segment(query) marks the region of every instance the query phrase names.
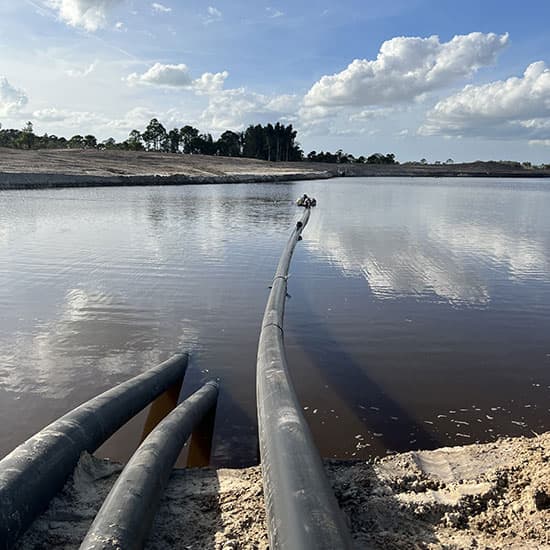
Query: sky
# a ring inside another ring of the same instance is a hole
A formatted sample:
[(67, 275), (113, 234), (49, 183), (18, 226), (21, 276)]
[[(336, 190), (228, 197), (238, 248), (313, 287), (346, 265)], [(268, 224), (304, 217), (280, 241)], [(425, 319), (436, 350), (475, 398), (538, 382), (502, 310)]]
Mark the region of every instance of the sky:
[(393, 152), (401, 162), (425, 158), (432, 161), (513, 160), (550, 163), (550, 4), (549, 0), (394, 0), (382, 2), (370, 0), (268, 1), (225, 0), (201, 2), (194, 0), (0, 0), (0, 124), (5, 128), (21, 128), (30, 119), (36, 132), (61, 135), (94, 134), (100, 139), (125, 139), (133, 128), (143, 130), (150, 119), (156, 117), (169, 129), (191, 124), (216, 136), (227, 129), (238, 131), (253, 123), (281, 122), (294, 125), (304, 151), (342, 149), (357, 156)]

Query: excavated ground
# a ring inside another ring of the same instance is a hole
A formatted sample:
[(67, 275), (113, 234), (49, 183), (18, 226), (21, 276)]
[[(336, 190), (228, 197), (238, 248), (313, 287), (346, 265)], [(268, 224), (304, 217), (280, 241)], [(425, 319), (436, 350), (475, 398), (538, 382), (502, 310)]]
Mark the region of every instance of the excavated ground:
[(111, 150), (87, 150), (73, 149), (51, 150), (27, 150), (0, 148), (0, 189), (9, 189), (41, 187), (124, 185), (186, 184), (305, 180), (338, 176), (449, 177), (550, 177), (550, 169), (526, 168), (494, 162), (478, 162), (466, 164), (442, 165), (417, 165), (337, 164), (302, 162), (269, 162), (244, 158)]
[[(550, 432), (533, 438), (507, 438), (494, 443), (404, 453), (367, 462), (327, 461), (326, 469), (338, 500), (346, 515), (357, 549), (550, 549)], [(152, 535), (146, 547), (151, 550), (180, 549), (268, 549), (260, 466), (241, 470), (175, 470), (155, 521)], [(121, 469), (120, 465), (97, 459), (86, 455), (60, 495), (53, 501), (49, 509), (37, 520), (18, 546), (22, 550), (59, 548), (76, 549)]]

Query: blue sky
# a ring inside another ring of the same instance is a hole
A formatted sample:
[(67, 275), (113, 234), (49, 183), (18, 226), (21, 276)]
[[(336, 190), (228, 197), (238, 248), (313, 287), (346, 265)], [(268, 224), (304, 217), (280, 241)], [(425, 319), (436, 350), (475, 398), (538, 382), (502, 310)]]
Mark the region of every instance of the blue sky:
[(402, 161), (418, 159), (440, 160), (511, 159), (550, 163), (550, 34), (548, 30), (550, 3), (545, 0), (514, 2), (486, 0), (416, 0), (384, 2), (346, 0), (311, 2), (192, 1), (92, 0), (0, 0), (0, 121), (3, 127), (21, 127), (27, 119), (34, 122), (36, 131), (67, 135), (93, 133), (100, 138), (124, 139), (132, 128), (141, 129), (155, 115), (169, 128), (191, 124), (216, 135), (226, 129), (240, 130), (251, 123), (281, 120), (295, 125), (305, 151), (341, 148), (356, 155), (392, 151)]

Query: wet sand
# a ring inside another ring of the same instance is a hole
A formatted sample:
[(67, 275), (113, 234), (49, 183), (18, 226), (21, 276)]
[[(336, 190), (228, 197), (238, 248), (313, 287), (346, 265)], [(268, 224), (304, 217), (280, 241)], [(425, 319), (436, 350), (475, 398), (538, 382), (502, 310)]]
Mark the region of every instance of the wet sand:
[[(501, 549), (550, 549), (550, 432), (531, 438), (508, 438), (492, 443), (405, 453), (365, 462), (326, 461), (326, 470), (351, 529), (356, 548), (399, 549)], [(211, 469), (175, 470), (157, 516), (147, 549), (268, 549), (260, 466), (238, 470), (215, 470)], [(18, 546), (22, 550), (58, 548), (76, 549), (121, 469), (120, 465), (85, 455), (74, 475), (46, 512), (34, 524)]]

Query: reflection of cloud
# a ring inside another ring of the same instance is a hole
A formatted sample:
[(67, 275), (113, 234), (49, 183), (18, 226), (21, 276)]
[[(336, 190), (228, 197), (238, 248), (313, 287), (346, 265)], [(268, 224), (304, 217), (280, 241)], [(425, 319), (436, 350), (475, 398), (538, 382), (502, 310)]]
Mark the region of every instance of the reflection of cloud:
[[(422, 240), (420, 236), (412, 235), (404, 230), (398, 231), (379, 228), (367, 236), (361, 230), (358, 235), (344, 231), (339, 236), (332, 234), (327, 242), (327, 231), (324, 227), (319, 234), (319, 241), (324, 252), (348, 274), (365, 276), (373, 293), (380, 299), (411, 295), (418, 296), (432, 293), (454, 304), (484, 305), (489, 301), (487, 288), (475, 273), (468, 272), (456, 259), (448, 255), (447, 251)], [(308, 231), (308, 237), (313, 236)]]
[(173, 353), (187, 348), (196, 353), (211, 349), (232, 350), (234, 345), (227, 335), (233, 329), (241, 338), (240, 323), (227, 323), (241, 311), (245, 320), (258, 291), (264, 301), (265, 285), (272, 275), (271, 265), (260, 262), (259, 258), (278, 260), (278, 248), (295, 213), (291, 205), (291, 186), (277, 186), (274, 196), (265, 197), (262, 185), (195, 186), (97, 190), (67, 189), (54, 194), (47, 191), (24, 194), (16, 200), (0, 202), (0, 218), (8, 221), (0, 227), (0, 278), (4, 277), (0, 290), (0, 402), (3, 391), (38, 395), (37, 408), (43, 400), (65, 398), (70, 392), (72, 404), (156, 364)]
[(547, 267), (548, 260), (546, 256), (544, 246), (540, 243), (517, 236), (512, 236), (499, 229), (477, 225), (440, 224), (432, 228), (432, 235), (434, 239), (445, 243), (455, 251), (472, 254), (481, 257), (486, 257), (496, 262), (507, 266), (512, 276), (519, 279), (535, 275), (541, 271), (548, 272)]
[(307, 230), (307, 242), (325, 257), (339, 266), (345, 273), (366, 278), (373, 293), (379, 298), (394, 298), (412, 296), (428, 299), (434, 295), (454, 305), (484, 306), (491, 300), (489, 290), (491, 275), (484, 270), (489, 265), (505, 271), (511, 279), (548, 277), (549, 270), (545, 244), (531, 236), (525, 237), (525, 228), (517, 225), (525, 224), (524, 214), (532, 210), (533, 195), (526, 194), (502, 197), (498, 208), (489, 209), (485, 201), (495, 202), (494, 191), (479, 191), (479, 204), (471, 209), (464, 219), (464, 190), (449, 188), (394, 186), (379, 187), (374, 185), (351, 201), (336, 191), (329, 191), (324, 200), (332, 206), (327, 210), (318, 209)]
[(190, 321), (184, 318), (174, 325), (171, 332), (165, 327), (162, 334), (158, 330), (159, 320), (156, 312), (129, 306), (124, 300), (98, 291), (88, 292), (82, 289), (73, 289), (68, 292), (57, 319), (53, 319), (32, 335), (19, 334), (16, 347), (27, 349), (28, 361), (24, 369), (7, 368), (2, 374), (2, 386), (8, 390), (40, 393), (48, 397), (61, 398), (78, 385), (84, 385), (92, 379), (96, 384), (101, 378), (126, 374), (134, 375), (161, 362), (167, 350), (175, 350), (175, 342), (185, 342), (186, 348), (192, 348), (199, 338)]

